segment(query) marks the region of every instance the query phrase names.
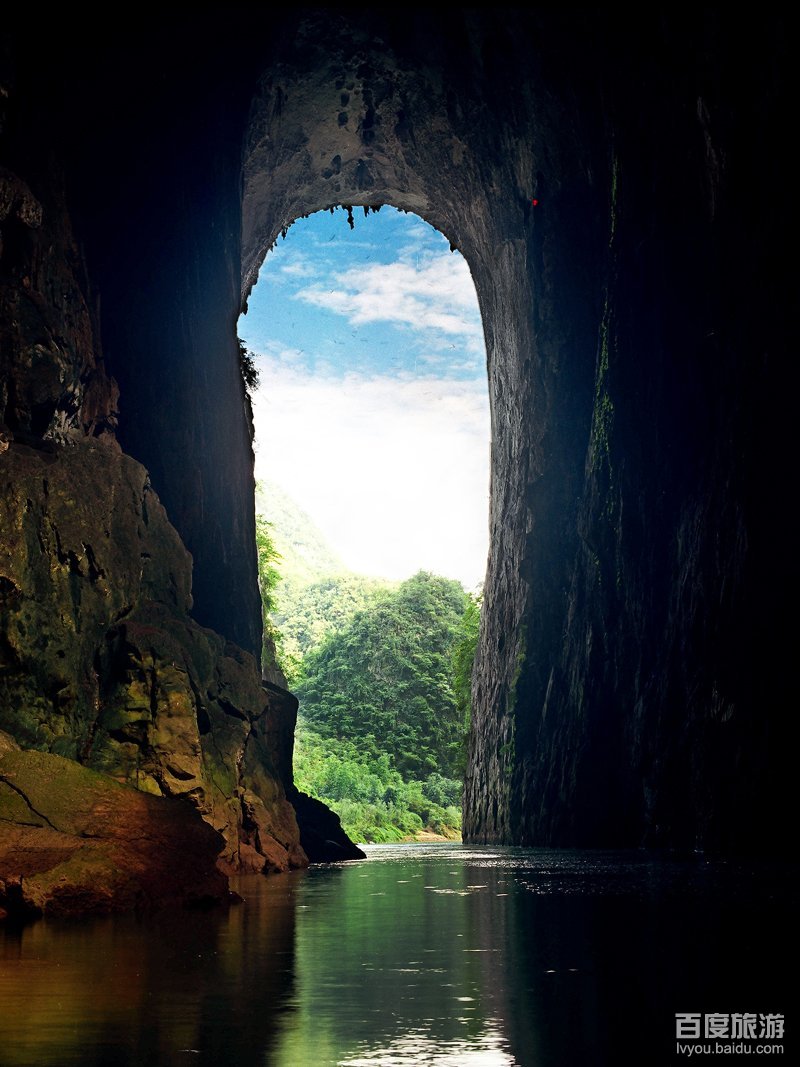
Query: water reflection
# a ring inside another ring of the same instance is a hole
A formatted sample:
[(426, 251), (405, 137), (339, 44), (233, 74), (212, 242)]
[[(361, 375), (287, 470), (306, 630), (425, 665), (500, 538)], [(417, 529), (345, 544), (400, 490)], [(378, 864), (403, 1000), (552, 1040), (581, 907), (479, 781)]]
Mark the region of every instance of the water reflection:
[(218, 1067), (306, 1067), (425, 1064), (492, 1067), (675, 1063), (674, 1018), (676, 1011), (785, 1012), (789, 1006), (781, 962), (794, 954), (794, 878), (789, 869), (650, 860), (642, 856), (471, 848), (448, 846), (372, 847), (365, 862), (237, 883), (246, 902), (227, 913), (167, 914), (138, 922), (129, 918), (79, 923), (42, 922), (24, 930), (0, 932), (0, 1062), (7, 1065), (196, 1064)]
[(127, 916), (79, 922), (42, 921), (21, 930), (0, 932), (0, 1063), (7, 1067), (119, 1064), (135, 1067), (145, 1064), (267, 1064), (282, 1013), (290, 1011), (294, 985), (294, 904), (290, 885), (284, 885), (228, 911), (164, 913), (139, 921)]

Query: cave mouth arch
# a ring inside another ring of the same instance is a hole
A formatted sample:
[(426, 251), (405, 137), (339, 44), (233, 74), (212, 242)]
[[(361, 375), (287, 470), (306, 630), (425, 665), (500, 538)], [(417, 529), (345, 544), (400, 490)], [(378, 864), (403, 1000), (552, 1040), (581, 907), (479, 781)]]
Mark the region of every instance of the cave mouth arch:
[[(566, 450), (558, 440), (547, 443), (557, 456), (550, 475), (543, 478), (541, 433), (531, 442), (527, 427), (547, 422), (546, 405), (555, 399), (537, 387), (531, 364), (535, 353), (531, 255), (534, 221), (531, 193), (542, 180), (528, 138), (502, 136), (488, 109), (474, 106), (495, 74), (495, 30), (468, 72), (462, 68), (463, 55), (447, 41), (436, 40), (436, 62), (424, 63), (403, 53), (410, 43), (396, 27), (380, 35), (357, 29), (347, 17), (326, 17), (323, 35), (314, 17), (277, 45), (253, 98), (244, 141), (242, 203), (242, 312), (269, 250), (294, 220), (340, 205), (365, 209), (387, 206), (416, 214), (446, 237), (466, 260), (475, 286), (486, 348), (491, 440), (488, 562), (473, 697), (474, 718), (465, 792), (466, 837), (479, 825), (484, 840), (512, 839), (509, 804), (491, 803), (501, 781), (511, 781), (518, 772), (514, 744), (514, 691), (526, 651), (524, 622), (531, 600), (530, 560), (542, 546), (532, 547), (531, 486), (536, 482), (541, 504), (563, 517), (574, 512), (574, 474), (583, 460), (582, 439), (576, 434)], [(544, 526), (544, 554), (562, 556), (561, 521)], [(586, 389), (574, 391), (573, 405), (590, 401), (594, 356), (591, 338)], [(563, 584), (563, 562), (549, 572), (546, 581)], [(488, 33), (481, 16), (470, 30), (478, 38)], [(501, 34), (509, 56), (517, 49), (511, 35)], [(588, 321), (584, 309), (572, 321)]]
[[(489, 550), (473, 701), (475, 730), (466, 781), (475, 834), (488, 841), (519, 840), (534, 833), (515, 824), (528, 788), (522, 753), (549, 758), (520, 709), (542, 704), (553, 665), (563, 659), (564, 601), (583, 542), (579, 521), (593, 413), (598, 332), (606, 280), (610, 181), (604, 118), (585, 84), (585, 51), (570, 52), (571, 34), (539, 45), (537, 17), (511, 11), (382, 13), (300, 10), (248, 38), (244, 53), (232, 48), (214, 78), (188, 52), (164, 70), (189, 110), (176, 109), (163, 121), (163, 86), (153, 83), (141, 124), (157, 132), (142, 142), (138, 167), (130, 168), (130, 140), (120, 125), (114, 157), (121, 180), (92, 228), (99, 253), (114, 269), (103, 291), (103, 340), (124, 401), (119, 436), (122, 447), (145, 465), (193, 560), (194, 617), (257, 657), (263, 644), (255, 540), (252, 442), (235, 328), (267, 251), (293, 220), (338, 204), (411, 210), (448, 238), (469, 264), (485, 336), (491, 432)], [(559, 62), (531, 68), (531, 57), (556, 54)], [(87, 188), (108, 194), (98, 171)], [(159, 179), (140, 189), (142, 172)], [(124, 265), (115, 263), (119, 246), (126, 250)], [(140, 297), (131, 315), (131, 292)]]
[[(487, 558), (489, 433), (485, 353), (474, 285), (465, 262), (445, 238), (416, 215), (385, 208), (379, 212), (326, 211), (295, 222), (266, 258), (238, 332), (259, 371), (259, 386), (252, 391), (256, 485), (256, 521), (265, 628), (263, 667), (267, 680), (291, 689), (300, 701), (295, 738), (294, 785), (337, 810), (354, 841), (380, 841), (390, 825), (405, 833), (419, 815), (419, 831), (459, 834), (464, 732), (467, 719), (469, 674), (451, 667), (452, 648), (465, 639), (470, 592), (482, 586)], [(369, 782), (383, 781), (387, 801), (364, 791), (351, 746), (369, 769)]]
[(778, 618), (793, 556), (783, 530), (780, 457), (791, 455), (786, 307), (782, 249), (790, 170), (780, 154), (788, 115), (777, 105), (787, 68), (779, 19), (734, 33), (720, 15), (689, 24), (678, 14), (495, 9), (299, 9), (255, 13), (252, 25), (216, 12), (151, 21), (99, 53), (87, 37), (17, 34), (19, 79), (3, 102), (12, 212), (3, 261), (23, 306), (37, 292), (52, 303), (52, 322), (36, 306), (26, 328), (11, 303), (13, 369), (12, 422), (22, 428), (57, 401), (51, 422), (56, 433), (114, 428), (122, 450), (142, 464), (193, 560), (192, 609), (196, 621), (256, 656), (261, 640), (254, 530), (252, 446), (234, 327), (267, 249), (292, 218), (335, 204), (406, 207), (449, 236), (471, 265), (485, 330), (492, 426), (491, 543), (475, 689), (476, 727), (468, 780), (473, 840), (545, 843), (754, 843), (780, 840), (786, 801), (785, 670), (758, 672), (752, 663), (788, 664), (759, 620)]

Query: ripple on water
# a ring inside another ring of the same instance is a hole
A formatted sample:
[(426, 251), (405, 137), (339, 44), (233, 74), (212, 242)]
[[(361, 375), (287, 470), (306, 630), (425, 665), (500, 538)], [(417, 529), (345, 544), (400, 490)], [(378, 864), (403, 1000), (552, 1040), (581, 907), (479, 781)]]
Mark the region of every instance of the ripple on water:
[(227, 911), (66, 924), (48, 920), (17, 932), (0, 930), (0, 1060), (10, 1067), (103, 1067), (191, 1061), (199, 1067), (219, 1067), (221, 1062), (276, 1067), (357, 1067), (419, 1065), (481, 1067), (613, 1063), (618, 1049), (602, 1045), (615, 1032), (651, 1051), (687, 1002), (696, 1010), (780, 1011), (786, 989), (779, 960), (794, 957), (796, 867), (707, 862), (700, 857), (655, 857), (648, 854), (509, 849), (440, 844), (368, 846), (366, 860), (264, 878), (253, 876), (236, 881), (245, 903)]

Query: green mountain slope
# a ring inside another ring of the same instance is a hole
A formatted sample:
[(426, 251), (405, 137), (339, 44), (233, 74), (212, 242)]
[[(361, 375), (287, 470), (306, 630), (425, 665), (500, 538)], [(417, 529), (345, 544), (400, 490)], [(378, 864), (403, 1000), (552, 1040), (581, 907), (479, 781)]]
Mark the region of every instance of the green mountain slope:
[(279, 568), (283, 581), (292, 579), (300, 583), (308, 583), (322, 576), (347, 573), (348, 569), (330, 547), (311, 517), (277, 484), (269, 481), (261, 481), (256, 486), (256, 513), (264, 517), (272, 526), (272, 539), (281, 559)]
[(306, 721), (325, 737), (358, 742), (360, 749), (376, 761), (385, 752), (405, 780), (424, 779), (435, 773), (452, 779), (462, 774), (466, 727), (455, 692), (452, 659), (469, 599), (459, 583), (422, 571), (400, 585), (398, 590), (356, 614), (306, 655), (297, 691)]
[(332, 805), (355, 841), (389, 841), (432, 833), (447, 837), (459, 836), (464, 746), (469, 715), (469, 684), (479, 616), (478, 602), (453, 581), (423, 571), (402, 583), (354, 574), (336, 556), (311, 518), (278, 485), (261, 482), (256, 495), (259, 572), (268, 633), (264, 661), (266, 669), (277, 666), (300, 699), (294, 765), (296, 786)]
[(256, 510), (259, 517), (269, 523), (268, 534), (279, 557), (272, 562), (278, 579), (265, 599), (265, 611), (278, 634), (278, 657), (285, 675), (291, 686), (297, 681), (300, 664), (304, 656), (331, 632), (341, 627), (357, 612), (376, 602), (385, 594), (396, 588), (397, 584), (384, 579), (353, 574), (332, 550), (311, 517), (283, 490), (273, 482), (260, 482), (256, 492)]

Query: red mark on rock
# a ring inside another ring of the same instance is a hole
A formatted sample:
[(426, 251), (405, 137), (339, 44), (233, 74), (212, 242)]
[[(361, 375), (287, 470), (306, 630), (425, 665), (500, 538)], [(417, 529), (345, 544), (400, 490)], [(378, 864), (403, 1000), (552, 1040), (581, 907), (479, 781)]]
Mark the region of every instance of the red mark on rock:
[(531, 204), (535, 207), (539, 205), (539, 200), (535, 198), (531, 199)]

